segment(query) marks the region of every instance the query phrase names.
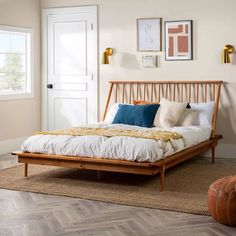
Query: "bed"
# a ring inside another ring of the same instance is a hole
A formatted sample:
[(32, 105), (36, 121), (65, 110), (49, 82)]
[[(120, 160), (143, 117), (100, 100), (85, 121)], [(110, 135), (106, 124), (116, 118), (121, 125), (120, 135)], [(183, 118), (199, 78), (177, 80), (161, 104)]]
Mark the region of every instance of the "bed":
[[(165, 171), (169, 168), (190, 158), (196, 156), (209, 149), (211, 150), (213, 164), (215, 160), (215, 148), (222, 135), (216, 135), (216, 123), (219, 104), (220, 92), (222, 81), (110, 81), (110, 86), (103, 119), (104, 120), (112, 103), (119, 103), (132, 104), (134, 100), (138, 100), (149, 101), (153, 103), (159, 103), (162, 97), (166, 98), (172, 101), (193, 103), (205, 103), (211, 101), (215, 102), (211, 126), (203, 127), (175, 127), (161, 130), (180, 133), (183, 138), (178, 141), (171, 140), (171, 142), (159, 143), (160, 148), (151, 145), (154, 140), (131, 137), (109, 137), (93, 136), (93, 142), (89, 141), (83, 136), (77, 137), (73, 136), (60, 136), (39, 134), (31, 137), (22, 145), (22, 151), (13, 153), (18, 156), (18, 162), (25, 164), (24, 174), (27, 178), (29, 164), (33, 164), (57, 166), (83, 169), (96, 170), (99, 178), (101, 171), (109, 171), (125, 173), (148, 175), (153, 175), (160, 174), (160, 191), (164, 190)], [(146, 128), (133, 127), (122, 125), (110, 125), (103, 122), (98, 124), (85, 126), (88, 128), (93, 127), (99, 128), (104, 127), (112, 129), (118, 129), (128, 130), (132, 129), (136, 132), (145, 133)], [(86, 141), (90, 142), (88, 150), (84, 150), (79, 144)], [(122, 142), (129, 145), (124, 151), (124, 146), (119, 146)], [(111, 144), (119, 147), (112, 152)], [(156, 131), (156, 127), (150, 129)]]

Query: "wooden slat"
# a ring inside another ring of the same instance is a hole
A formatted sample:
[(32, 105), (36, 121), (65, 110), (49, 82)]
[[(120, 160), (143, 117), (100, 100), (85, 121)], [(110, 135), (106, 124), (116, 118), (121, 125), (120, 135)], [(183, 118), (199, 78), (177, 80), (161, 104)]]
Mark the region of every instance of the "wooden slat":
[(197, 99), (196, 101), (198, 104), (199, 100), (199, 84), (195, 85), (197, 86)]
[(136, 87), (137, 85), (136, 89), (137, 87), (136, 94), (136, 100), (140, 99), (139, 98), (139, 83), (137, 83)]
[(147, 84), (144, 84), (143, 89), (144, 90), (143, 95), (143, 100), (146, 100), (146, 96), (147, 90), (146, 92), (147, 88)]
[(192, 84), (189, 84), (189, 95), (188, 102), (191, 102), (191, 96), (192, 98), (191, 89)]
[(119, 84), (116, 84), (115, 95), (115, 103), (117, 103), (118, 99), (118, 92)]
[(113, 87), (113, 83), (111, 83), (109, 92), (107, 100), (105, 107), (104, 115), (103, 116), (103, 121), (105, 119), (108, 109), (111, 97)]
[(123, 83), (122, 86), (122, 103), (124, 103), (125, 93), (125, 83)]
[(165, 88), (166, 86), (165, 91), (164, 97), (167, 98), (168, 98), (168, 89), (169, 85), (168, 87), (169, 84), (167, 84), (169, 83), (165, 84)]
[(184, 91), (184, 84), (182, 82), (181, 87), (181, 96), (180, 94), (181, 98), (181, 101), (179, 102), (183, 102), (183, 98), (184, 94), (183, 95)]
[(151, 87), (151, 102), (153, 102), (154, 90), (154, 84), (152, 82)]
[(132, 99), (132, 84), (130, 84), (129, 93), (129, 102), (131, 105)]
[(216, 97), (215, 99), (215, 84), (212, 84), (213, 90), (212, 88), (213, 92), (212, 90), (213, 97), (213, 101), (215, 101)]
[(173, 101), (176, 101), (176, 97), (175, 99), (176, 93), (176, 84), (174, 84), (173, 98)]
[(205, 90), (204, 93), (204, 102), (207, 102), (207, 84), (204, 84), (205, 89), (203, 90)]

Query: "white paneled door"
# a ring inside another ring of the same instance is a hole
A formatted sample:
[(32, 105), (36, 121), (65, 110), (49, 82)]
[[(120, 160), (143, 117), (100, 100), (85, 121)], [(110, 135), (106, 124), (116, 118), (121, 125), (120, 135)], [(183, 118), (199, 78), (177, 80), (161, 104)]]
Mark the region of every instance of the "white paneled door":
[(44, 121), (43, 128), (50, 130), (72, 127), (82, 123), (93, 123), (97, 121), (98, 111), (97, 106), (98, 102), (97, 93), (97, 6), (90, 6), (88, 7), (62, 8), (54, 9), (48, 9), (44, 10), (44, 26), (45, 30), (44, 45), (44, 74), (45, 78), (44, 83), (44, 95), (43, 102), (44, 106), (43, 113), (44, 111), (43, 119)]

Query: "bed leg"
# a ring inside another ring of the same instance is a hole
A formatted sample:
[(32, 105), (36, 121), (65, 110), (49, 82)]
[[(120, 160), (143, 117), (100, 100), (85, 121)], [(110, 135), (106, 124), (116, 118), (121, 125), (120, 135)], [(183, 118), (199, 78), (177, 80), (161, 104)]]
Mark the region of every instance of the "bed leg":
[(101, 171), (97, 171), (97, 180), (100, 180), (101, 178)]
[(212, 155), (212, 164), (214, 164), (215, 160), (215, 148), (216, 146), (214, 142), (211, 147)]
[(164, 181), (165, 169), (165, 165), (161, 165), (163, 166), (160, 166), (160, 191), (164, 191), (164, 183), (165, 185)]
[(24, 166), (24, 176), (27, 177), (28, 175), (28, 163), (25, 163)]

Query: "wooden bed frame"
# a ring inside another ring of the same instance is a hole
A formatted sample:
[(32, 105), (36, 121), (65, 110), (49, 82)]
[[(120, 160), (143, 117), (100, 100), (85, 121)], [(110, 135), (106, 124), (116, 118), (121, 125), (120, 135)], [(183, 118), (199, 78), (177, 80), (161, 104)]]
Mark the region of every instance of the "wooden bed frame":
[(162, 97), (168, 98), (173, 101), (182, 102), (204, 102), (215, 101), (215, 108), (212, 121), (212, 131), (211, 138), (208, 140), (169, 156), (162, 160), (157, 161), (153, 163), (124, 161), (99, 158), (81, 157), (29, 153), (17, 152), (12, 154), (18, 155), (18, 162), (25, 164), (24, 174), (26, 178), (28, 175), (28, 164), (34, 164), (56, 166), (71, 168), (87, 169), (92, 170), (96, 170), (99, 178), (100, 174), (100, 171), (107, 171), (136, 174), (149, 175), (155, 175), (160, 173), (160, 191), (164, 191), (164, 184), (165, 170), (190, 158), (196, 156), (209, 149), (211, 149), (212, 157), (212, 164), (215, 160), (215, 150), (218, 140), (223, 139), (222, 135), (215, 135), (216, 123), (219, 104), (220, 92), (222, 81), (110, 81), (110, 88), (107, 100), (103, 120), (105, 117), (112, 99), (114, 102), (131, 103), (135, 100), (142, 100), (154, 102), (159, 102)]

